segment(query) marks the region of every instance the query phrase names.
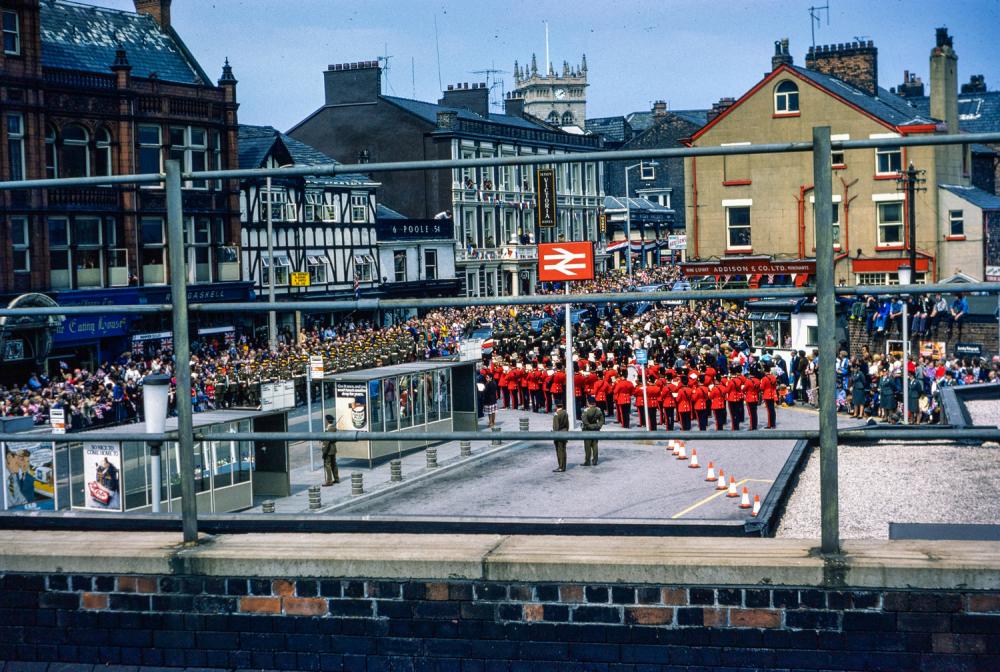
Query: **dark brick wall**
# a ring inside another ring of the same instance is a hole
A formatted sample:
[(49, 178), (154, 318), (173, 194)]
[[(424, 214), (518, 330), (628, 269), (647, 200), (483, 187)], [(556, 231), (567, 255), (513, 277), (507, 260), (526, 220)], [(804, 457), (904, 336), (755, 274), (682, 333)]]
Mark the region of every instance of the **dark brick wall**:
[(930, 670), (1000, 670), (1000, 593), (936, 592), (761, 587), (708, 587), (393, 581), (180, 576), (88, 576), (8, 574), (0, 577), (0, 669), (60, 670), (59, 664), (213, 669), (522, 671), (543, 670), (622, 672), (725, 669)]
[[(987, 319), (979, 320), (976, 315), (977, 321), (967, 321), (963, 327), (961, 340), (955, 331), (951, 339), (947, 338), (947, 324), (942, 322), (934, 338), (920, 339), (946, 342), (946, 354), (949, 359), (954, 357), (955, 345), (960, 342), (965, 343), (979, 344), (983, 346), (983, 356), (989, 358), (997, 353), (997, 325), (995, 320)], [(863, 346), (867, 346), (872, 353), (885, 353), (886, 335), (876, 333), (868, 334), (864, 322), (848, 321), (848, 332), (851, 354), (859, 354)], [(900, 334), (894, 331), (888, 336), (888, 340), (900, 340)], [(911, 352), (917, 353), (917, 343), (915, 339), (911, 347)]]

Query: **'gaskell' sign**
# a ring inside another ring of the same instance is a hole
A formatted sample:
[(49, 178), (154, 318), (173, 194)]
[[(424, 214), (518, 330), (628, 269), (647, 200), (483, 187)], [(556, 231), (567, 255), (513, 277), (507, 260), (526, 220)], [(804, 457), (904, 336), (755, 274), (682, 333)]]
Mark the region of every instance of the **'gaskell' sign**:
[(766, 257), (758, 258), (727, 259), (702, 262), (692, 262), (681, 264), (682, 273), (688, 277), (698, 276), (772, 274), (815, 274), (816, 268), (815, 260), (801, 260), (774, 261)]

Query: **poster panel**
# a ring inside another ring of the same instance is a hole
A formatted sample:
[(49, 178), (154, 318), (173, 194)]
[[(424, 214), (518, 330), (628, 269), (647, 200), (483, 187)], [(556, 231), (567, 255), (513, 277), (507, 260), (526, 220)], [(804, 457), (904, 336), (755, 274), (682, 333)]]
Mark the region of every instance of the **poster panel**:
[(11, 511), (28, 510), (56, 510), (55, 468), (53, 444), (37, 442), (11, 442), (2, 444), (3, 460), (2, 472), (3, 482), (3, 491), (2, 502), (4, 509)]
[(84, 443), (83, 448), (83, 459), (85, 502), (85, 508), (97, 510), (122, 512), (123, 508), (122, 491), (121, 448), (119, 443)]
[(921, 357), (930, 357), (935, 361), (941, 360), (946, 358), (946, 350), (947, 352), (946, 342), (940, 341), (919, 341), (919, 353)]
[(367, 391), (365, 383), (346, 383), (338, 382), (336, 386), (336, 397), (335, 402), (336, 424), (338, 430), (357, 431), (368, 431), (369, 420), (367, 406)]

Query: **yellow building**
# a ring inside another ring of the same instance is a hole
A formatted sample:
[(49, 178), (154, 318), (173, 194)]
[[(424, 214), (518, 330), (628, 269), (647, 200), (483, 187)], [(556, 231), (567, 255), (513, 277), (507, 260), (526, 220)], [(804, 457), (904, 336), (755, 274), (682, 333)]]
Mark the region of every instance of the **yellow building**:
[[(830, 126), (833, 141), (941, 134), (957, 128), (957, 60), (946, 32), (938, 31), (938, 42), (931, 54), (931, 112), (936, 118), (925, 116), (903, 99), (877, 86), (877, 51), (871, 42), (810, 48), (804, 68), (793, 64), (786, 39), (776, 43), (771, 73), (692, 136), (690, 146), (747, 145), (811, 141), (813, 127)], [(908, 261), (908, 209), (915, 206), (917, 263), (915, 281), (951, 275), (955, 263), (963, 263), (967, 274), (982, 277), (982, 244), (975, 250), (966, 249), (982, 236), (952, 237), (939, 216), (939, 183), (969, 184), (967, 146), (945, 147), (899, 147), (832, 152), (835, 259), (835, 278), (839, 284), (892, 284), (897, 282), (897, 268)], [(815, 257), (812, 153), (796, 153), (686, 158), (688, 257), (700, 259), (765, 255), (776, 259), (811, 259)], [(911, 205), (898, 179), (911, 161), (923, 180)], [(979, 272), (969, 266), (978, 253)], [(750, 285), (762, 284), (760, 277), (748, 277)]]

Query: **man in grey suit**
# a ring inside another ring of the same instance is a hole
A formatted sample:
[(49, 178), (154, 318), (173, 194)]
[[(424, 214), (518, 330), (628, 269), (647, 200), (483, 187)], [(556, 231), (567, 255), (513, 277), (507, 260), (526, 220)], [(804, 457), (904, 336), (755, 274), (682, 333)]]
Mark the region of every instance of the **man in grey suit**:
[[(568, 415), (566, 411), (564, 402), (559, 401), (556, 405), (556, 411), (553, 417), (552, 432), (568, 432), (570, 428)], [(561, 473), (566, 471), (567, 452), (567, 440), (556, 438), (554, 442), (557, 458), (558, 467), (552, 471)]]

